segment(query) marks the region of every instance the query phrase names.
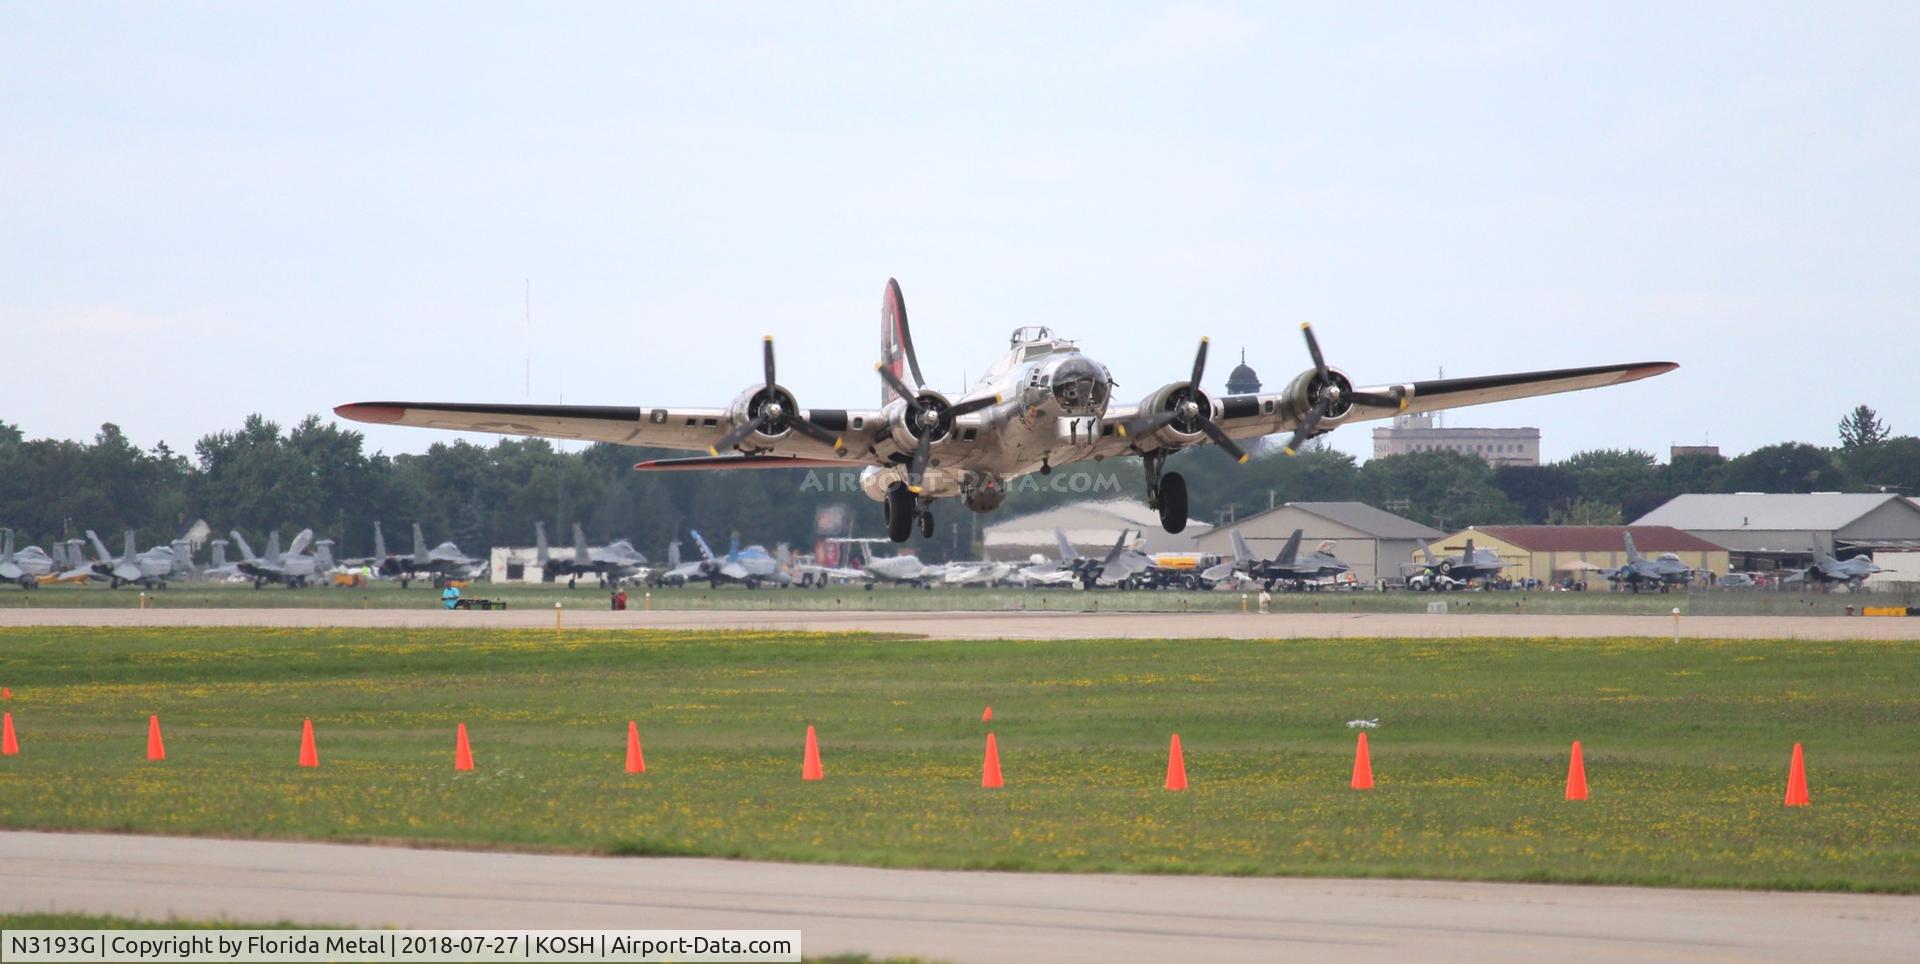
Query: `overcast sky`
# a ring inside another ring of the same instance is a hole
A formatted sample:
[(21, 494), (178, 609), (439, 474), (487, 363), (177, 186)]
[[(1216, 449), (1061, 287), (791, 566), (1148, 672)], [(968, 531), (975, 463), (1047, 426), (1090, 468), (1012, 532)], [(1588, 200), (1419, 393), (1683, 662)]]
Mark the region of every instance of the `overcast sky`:
[[(1920, 56), (1920, 5), (1685, 3), (1566, 5), (680, 4), (7, 4), (0, 13), (0, 415), (32, 436), (89, 438), (103, 420), (180, 449), (256, 410), (285, 423), (356, 399), (523, 401), (528, 352), (536, 402), (721, 405), (758, 376), (758, 337), (776, 334), (785, 381), (807, 406), (872, 406), (883, 281), (902, 280), (922, 366), (941, 388), (980, 374), (1018, 324), (1049, 324), (1111, 367), (1125, 400), (1183, 376), (1199, 334), (1214, 337), (1216, 389), (1241, 348), (1272, 388), (1308, 364), (1296, 325), (1312, 319), (1332, 360), (1363, 383), (1636, 360), (1678, 360), (1680, 371), (1632, 386), (1458, 412), (1449, 423), (1541, 427), (1545, 453), (1710, 440), (1732, 454), (1786, 438), (1831, 445), (1845, 409), (1871, 403), (1896, 430), (1920, 433)], [(373, 447), (416, 452), (447, 433), (366, 426)], [(1334, 433), (1335, 445), (1364, 457), (1371, 440), (1365, 425)], [(523, 282), (531, 278), (534, 335), (523, 324)]]

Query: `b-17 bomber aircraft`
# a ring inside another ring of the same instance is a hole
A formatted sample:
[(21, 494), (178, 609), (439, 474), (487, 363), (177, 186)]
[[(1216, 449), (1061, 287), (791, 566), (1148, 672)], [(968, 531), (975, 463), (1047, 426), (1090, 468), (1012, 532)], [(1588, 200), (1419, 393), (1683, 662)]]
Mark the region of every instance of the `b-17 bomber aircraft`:
[(1187, 489), (1181, 474), (1163, 470), (1169, 454), (1210, 442), (1241, 462), (1248, 458), (1239, 441), (1290, 431), (1287, 452), (1346, 423), (1631, 382), (1675, 369), (1668, 361), (1359, 386), (1346, 373), (1327, 364), (1310, 327), (1301, 326), (1313, 365), (1278, 392), (1214, 396), (1203, 389), (1208, 340), (1202, 338), (1188, 377), (1161, 385), (1134, 403), (1115, 403), (1108, 369), (1044, 326), (1015, 330), (1009, 349), (972, 388), (953, 398), (928, 386), (913, 348), (904, 299), (897, 281), (889, 280), (883, 294), (879, 364), (881, 406), (867, 409), (805, 408), (777, 379), (772, 335), (763, 344), (763, 377), (725, 407), (552, 405), (378, 401), (338, 406), (338, 416), (370, 423), (614, 443), (706, 453), (701, 456), (643, 461), (634, 468), (645, 471), (759, 468), (862, 468), (861, 489), (883, 505), (890, 540), (904, 543), (916, 527), (927, 537), (934, 531), (933, 507), (941, 499), (956, 499), (976, 512), (999, 507), (1012, 479), (1079, 461), (1138, 456), (1143, 459), (1147, 499), (1170, 534), (1187, 523)]

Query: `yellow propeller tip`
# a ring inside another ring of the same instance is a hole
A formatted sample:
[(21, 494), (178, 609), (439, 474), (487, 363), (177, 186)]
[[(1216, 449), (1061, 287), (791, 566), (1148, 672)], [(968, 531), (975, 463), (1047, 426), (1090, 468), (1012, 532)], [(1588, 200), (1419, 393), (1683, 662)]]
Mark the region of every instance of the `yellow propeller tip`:
[(717, 447), (711, 446), (708, 449), (710, 456), (718, 457)]
[(1210, 336), (1203, 335), (1201, 340), (1203, 344), (1210, 342)]
[(774, 336), (771, 333), (763, 335), (763, 341), (771, 342)]
[(915, 494), (919, 494), (922, 490), (922, 488), (918, 486), (911, 486), (912, 485), (908, 486), (908, 492)]
[(1297, 454), (1295, 450), (1291, 447), (1283, 447), (1283, 451), (1288, 455), (1293, 456)]
[(836, 436), (832, 447), (838, 452), (845, 452), (844, 436)]
[(1242, 464), (1246, 463), (1249, 459), (1249, 455), (1243, 452), (1238, 458), (1237, 461)]
[(1402, 397), (1399, 403), (1399, 410), (1403, 411), (1409, 406), (1409, 399)]
[(1303, 331), (1311, 328), (1310, 322), (1303, 321), (1300, 326)]
[(1003, 395), (997, 393), (994, 397), (994, 402), (996, 405), (1003, 403)]
[(1127, 430), (1124, 424), (1116, 424), (1115, 429), (1118, 436), (1123, 438), (1127, 437)]

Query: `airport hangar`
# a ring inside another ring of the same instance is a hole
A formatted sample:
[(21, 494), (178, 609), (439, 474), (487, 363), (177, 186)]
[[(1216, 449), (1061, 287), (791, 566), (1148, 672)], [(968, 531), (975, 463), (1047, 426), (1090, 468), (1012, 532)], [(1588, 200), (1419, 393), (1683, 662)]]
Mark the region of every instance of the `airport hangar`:
[(1059, 554), (1055, 529), (1060, 530), (1081, 555), (1104, 558), (1124, 530), (1137, 533), (1142, 551), (1150, 553), (1192, 551), (1191, 535), (1211, 529), (1206, 523), (1190, 520), (1183, 534), (1167, 534), (1161, 526), (1158, 513), (1139, 500), (1119, 499), (1104, 501), (1078, 501), (999, 521), (982, 528), (983, 557), (994, 562), (1027, 562), (1035, 553), (1052, 560)]
[(1627, 562), (1623, 535), (1631, 531), (1637, 550), (1648, 558), (1671, 552), (1690, 568), (1720, 574), (1728, 572), (1729, 552), (1723, 547), (1691, 533), (1668, 526), (1590, 526), (1494, 525), (1465, 528), (1434, 542), (1429, 547), (1436, 556), (1459, 555), (1468, 539), (1474, 540), (1476, 548), (1493, 549), (1505, 565), (1502, 577), (1513, 580), (1532, 578), (1556, 582), (1564, 577), (1586, 582), (1596, 570), (1618, 568)]
[(1421, 545), (1444, 536), (1444, 532), (1360, 502), (1288, 502), (1193, 537), (1190, 547), (1193, 551), (1232, 558), (1231, 530), (1239, 529), (1254, 554), (1268, 560), (1279, 553), (1295, 529), (1303, 531), (1301, 552), (1309, 552), (1321, 542), (1332, 542), (1331, 553), (1349, 565), (1355, 581), (1370, 585), (1380, 579), (1401, 580), (1401, 564), (1410, 561)]
[(1809, 566), (1820, 543), (1832, 546), (1840, 559), (1871, 552), (1877, 564), (1890, 568), (1902, 568), (1888, 555), (1920, 553), (1920, 502), (1893, 494), (1821, 492), (1801, 494), (1751, 493), (1679, 495), (1635, 521), (1633, 525), (1662, 525), (1680, 529), (1728, 549), (1732, 567), (1739, 571), (1766, 571)]

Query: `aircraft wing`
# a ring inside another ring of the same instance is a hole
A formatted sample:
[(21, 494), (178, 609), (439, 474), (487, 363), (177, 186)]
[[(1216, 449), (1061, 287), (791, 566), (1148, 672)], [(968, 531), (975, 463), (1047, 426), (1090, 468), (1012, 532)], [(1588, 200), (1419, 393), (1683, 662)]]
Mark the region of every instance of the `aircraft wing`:
[[(1354, 404), (1342, 424), (1389, 418), (1399, 414), (1433, 411), (1621, 384), (1662, 374), (1679, 367), (1673, 362), (1644, 362), (1496, 375), (1442, 379), (1356, 388), (1357, 393), (1402, 398), (1403, 405)], [(1300, 421), (1293, 410), (1294, 400), (1284, 393), (1264, 393), (1256, 395), (1215, 396), (1216, 423), (1233, 439), (1249, 439), (1294, 430)], [(1101, 438), (1101, 455), (1121, 455), (1141, 442), (1116, 433)], [(1103, 420), (1118, 424), (1141, 414), (1138, 404), (1111, 406)], [(1147, 442), (1145, 448), (1159, 447), (1158, 443)]]
[[(601, 442), (706, 453), (734, 427), (725, 408), (395, 402), (383, 401), (339, 405), (334, 412), (341, 417), (370, 424), (392, 424), (449, 430)], [(847, 444), (855, 452), (864, 447), (852, 434), (885, 424), (880, 411), (814, 410), (804, 412), (809, 420), (829, 430), (848, 433)], [(791, 430), (755, 454), (833, 456), (832, 447)], [(752, 435), (741, 444), (754, 445)], [(858, 458), (845, 460), (860, 465)]]

